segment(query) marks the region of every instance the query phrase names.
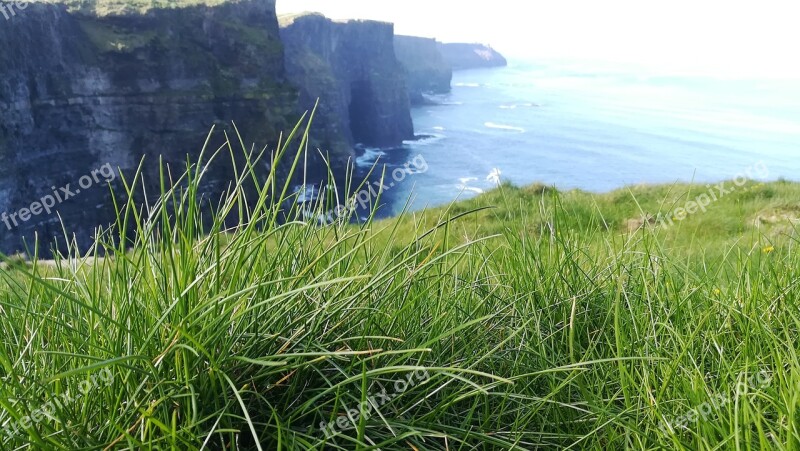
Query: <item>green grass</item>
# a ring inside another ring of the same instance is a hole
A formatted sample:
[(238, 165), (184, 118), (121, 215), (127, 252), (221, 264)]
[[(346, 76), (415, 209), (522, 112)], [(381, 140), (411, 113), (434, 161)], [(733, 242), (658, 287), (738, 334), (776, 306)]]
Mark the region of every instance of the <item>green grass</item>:
[(128, 14), (143, 14), (151, 10), (156, 9), (184, 8), (196, 6), (216, 6), (233, 0), (27, 0), (30, 2), (36, 2), (65, 5), (72, 11), (76, 11), (87, 14), (102, 16)]
[[(209, 152), (175, 184), (165, 174), (162, 201), (143, 210), (120, 202), (118, 225), (100, 236), (94, 252), (105, 257), (16, 264), (0, 272), (0, 425), (0, 449), (395, 449), (399, 450), (534, 449), (798, 449), (800, 393), (798, 350), (800, 261), (793, 213), (799, 209), (800, 185), (782, 182), (753, 184), (668, 228), (637, 219), (671, 211), (707, 188), (689, 185), (632, 188), (602, 195), (506, 185), (475, 199), (390, 220), (353, 225), (342, 222), (325, 226), (285, 220), (288, 188), (273, 177), (258, 181), (257, 199), (247, 187), (258, 155), (245, 158), (238, 145), (230, 144), (213, 157), (229, 154), (240, 162), (239, 179), (208, 219), (197, 189)], [(283, 158), (298, 164), (306, 137), (300, 129), (282, 147)], [(682, 427), (664, 423), (703, 408)], [(119, 244), (119, 230), (136, 229), (136, 239)], [(380, 405), (359, 416), (358, 406), (371, 398)], [(324, 433), (318, 425), (338, 421), (345, 427)], [(230, 229), (221, 218), (236, 216), (242, 225)]]

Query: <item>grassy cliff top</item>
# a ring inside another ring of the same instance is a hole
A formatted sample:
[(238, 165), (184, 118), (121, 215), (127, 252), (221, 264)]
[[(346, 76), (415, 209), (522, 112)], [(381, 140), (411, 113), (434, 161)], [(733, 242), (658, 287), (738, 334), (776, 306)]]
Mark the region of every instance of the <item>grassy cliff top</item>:
[(239, 0), (30, 0), (34, 3), (65, 4), (72, 11), (101, 16), (143, 13), (156, 9), (168, 9), (181, 8), (204, 5), (207, 6), (215, 6), (226, 3), (233, 3)]
[(359, 19), (332, 19), (319, 12), (305, 11), (304, 12), (284, 14), (278, 16), (280, 27), (286, 27), (291, 25), (298, 20), (310, 17), (315, 17), (328, 20), (334, 23), (344, 24), (349, 23), (371, 23), (393, 25), (393, 23), (383, 21)]
[(297, 20), (301, 18), (308, 17), (312, 17), (327, 18), (322, 13), (306, 11), (297, 13), (283, 14), (278, 16), (279, 23), (281, 27), (289, 26)]
[[(722, 256), (733, 248), (757, 250), (771, 246), (790, 244), (799, 237), (797, 228), (800, 223), (800, 184), (786, 181), (764, 183), (750, 180), (739, 186), (733, 180), (707, 185), (685, 183), (631, 186), (600, 194), (578, 190), (558, 191), (541, 184), (519, 187), (506, 184), (475, 198), (432, 210), (440, 215), (455, 215), (489, 206), (493, 208), (473, 214), (474, 221), (465, 221), (461, 226), (468, 236), (481, 237), (513, 233), (521, 236), (538, 237), (545, 233), (579, 234), (595, 245), (602, 246), (623, 236), (654, 236), (665, 244), (671, 252), (682, 257), (691, 255)], [(406, 229), (405, 223), (401, 220), (400, 232)]]

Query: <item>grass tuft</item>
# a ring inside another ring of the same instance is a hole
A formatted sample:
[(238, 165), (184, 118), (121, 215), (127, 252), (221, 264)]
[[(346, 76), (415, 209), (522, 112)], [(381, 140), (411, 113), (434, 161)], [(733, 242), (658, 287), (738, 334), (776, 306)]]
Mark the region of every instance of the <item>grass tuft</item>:
[[(254, 156), (235, 136), (219, 149), (206, 150), (178, 177), (163, 168), (160, 199), (143, 207), (126, 200), (141, 182), (140, 173), (126, 180), (127, 195), (118, 197), (117, 223), (100, 233), (89, 256), (70, 255), (0, 270), (0, 449), (521, 449), (797, 449), (800, 381), (797, 232), (793, 221), (753, 221), (762, 212), (793, 212), (800, 186), (779, 182), (743, 191), (667, 228), (651, 220), (696, 196), (697, 186), (637, 187), (604, 195), (560, 191), (540, 185), (524, 188), (505, 185), (477, 199), (384, 221), (318, 223), (315, 218), (346, 200), (326, 197), (313, 206), (297, 207), (285, 176), (259, 174), (256, 167), (289, 167), (298, 172), (308, 138), (306, 122), (289, 134), (273, 157), (266, 151)], [(201, 190), (204, 173), (223, 154), (238, 162), (235, 179), (224, 196), (211, 202)]]

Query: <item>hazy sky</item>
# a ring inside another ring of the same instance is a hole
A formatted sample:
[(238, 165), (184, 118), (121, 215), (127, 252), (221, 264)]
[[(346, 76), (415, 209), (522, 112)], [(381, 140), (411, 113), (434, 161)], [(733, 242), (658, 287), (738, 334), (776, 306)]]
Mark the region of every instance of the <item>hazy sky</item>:
[(278, 0), (278, 12), (319, 11), (333, 18), (362, 18), (395, 22), (397, 33), (433, 37), (445, 41), (485, 42), (512, 56), (587, 58), (647, 64), (662, 69), (720, 74), (743, 74), (800, 77), (800, 23), (800, 4), (774, 0), (743, 1), (731, 0), (664, 0), (660, 2), (641, 0), (546, 0), (497, 0), (474, 2), (458, 0)]

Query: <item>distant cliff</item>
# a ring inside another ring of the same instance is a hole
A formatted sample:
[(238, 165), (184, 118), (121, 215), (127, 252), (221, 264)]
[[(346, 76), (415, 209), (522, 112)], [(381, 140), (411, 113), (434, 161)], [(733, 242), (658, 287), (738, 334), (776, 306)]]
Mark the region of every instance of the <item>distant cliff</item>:
[(490, 47), (480, 44), (451, 43), (451, 44), (439, 44), (440, 51), (446, 61), (455, 70), (478, 68), (500, 67), (507, 66), (507, 60), (499, 53)]
[(393, 24), (371, 21), (332, 21), (319, 14), (302, 14), (281, 18), (281, 36), (285, 46), (287, 75), (300, 90), (301, 108), (311, 109), (318, 98), (319, 105), (312, 134), (324, 147), (351, 148), (354, 143), (361, 143), (368, 146), (388, 147), (401, 145), (403, 140), (411, 139), (414, 134), (405, 75), (395, 55)]
[(407, 72), (410, 98), (413, 104), (421, 104), (425, 102), (423, 94), (445, 94), (450, 92), (453, 73), (452, 67), (444, 58), (435, 39), (406, 36), (395, 36), (394, 44), (396, 56)]
[[(151, 182), (148, 192), (157, 193), (159, 157), (180, 173), (188, 156), (192, 161), (202, 149), (208, 131), (213, 124), (230, 131), (231, 120), (236, 123), (247, 145), (266, 146), (298, 118), (297, 90), (287, 82), (274, 0), (242, 0), (211, 7), (206, 5), (95, 16), (93, 9), (70, 13), (64, 5), (33, 3), (0, 25), (0, 147), (0, 211), (8, 223), (0, 223), (0, 251), (7, 253), (20, 250), (22, 236), (31, 243), (35, 233), (45, 241), (64, 234), (56, 210), (29, 215), (33, 203), (68, 183), (75, 192), (82, 177), (101, 167), (132, 171), (146, 155), (145, 174)], [(69, 234), (76, 233), (80, 247), (86, 247), (96, 226), (108, 223), (115, 217), (107, 186), (96, 186), (69, 197), (56, 207)], [(204, 194), (214, 199), (232, 177), (230, 166), (221, 163), (209, 172)]]

